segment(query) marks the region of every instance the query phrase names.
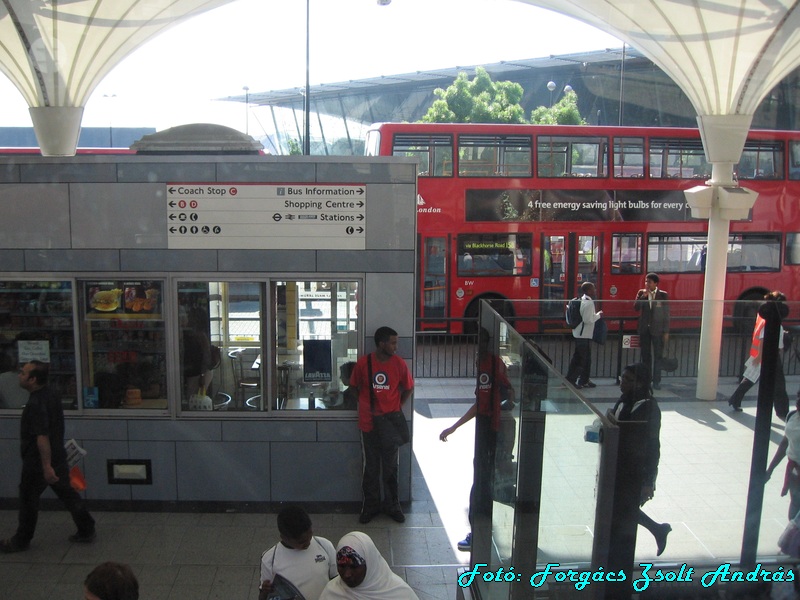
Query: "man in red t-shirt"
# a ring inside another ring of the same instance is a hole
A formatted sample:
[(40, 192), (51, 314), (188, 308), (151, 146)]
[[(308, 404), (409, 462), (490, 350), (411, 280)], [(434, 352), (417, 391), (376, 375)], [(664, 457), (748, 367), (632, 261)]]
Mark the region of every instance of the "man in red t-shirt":
[[(414, 383), (406, 362), (396, 355), (398, 333), (392, 329), (384, 326), (377, 329), (374, 335), (376, 351), (359, 359), (351, 376), (351, 385), (357, 388), (359, 393), (358, 410), (364, 460), (362, 482), (363, 502), (359, 521), (363, 524), (369, 522), (381, 509), (395, 521), (402, 523), (406, 520), (399, 504), (398, 481), (398, 447), (384, 447), (373, 425), (372, 414), (381, 415), (398, 411), (412, 394)], [(383, 502), (381, 502), (381, 482), (383, 486)]]
[[(474, 460), (473, 486), (470, 494), (469, 521), (473, 527), (476, 515), (491, 514), (497, 449), (510, 451), (514, 443), (515, 430), (503, 431), (501, 427), (501, 412), (506, 406), (501, 400), (501, 389), (508, 397), (508, 409), (513, 408), (514, 391), (508, 378), (506, 365), (501, 358), (491, 352), (491, 336), (488, 330), (482, 327), (479, 333), (477, 365), (477, 382), (475, 391), (476, 401), (456, 423), (441, 432), (439, 438), (443, 442), (460, 427), (476, 417), (476, 442)], [(472, 550), (472, 534), (470, 531), (464, 540), (458, 542), (459, 550), (468, 551)]]

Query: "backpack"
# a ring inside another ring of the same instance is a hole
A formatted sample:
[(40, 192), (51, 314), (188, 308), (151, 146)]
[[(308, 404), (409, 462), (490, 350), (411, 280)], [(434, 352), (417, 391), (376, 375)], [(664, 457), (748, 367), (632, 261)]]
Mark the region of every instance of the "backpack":
[(572, 329), (574, 329), (581, 325), (583, 321), (581, 314), (581, 305), (582, 301), (580, 297), (575, 297), (568, 302), (565, 307), (565, 319), (568, 326)]

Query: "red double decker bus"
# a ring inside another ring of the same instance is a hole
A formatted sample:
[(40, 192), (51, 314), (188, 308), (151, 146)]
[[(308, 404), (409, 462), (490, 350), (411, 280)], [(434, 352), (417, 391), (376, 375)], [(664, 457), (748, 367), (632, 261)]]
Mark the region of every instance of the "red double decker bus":
[[(596, 285), (600, 299), (633, 300), (648, 271), (661, 275), (661, 285), (676, 300), (702, 300), (708, 221), (693, 218), (682, 191), (709, 180), (711, 173), (697, 129), (619, 127), (449, 124), (377, 124), (367, 134), (366, 155), (413, 157), (418, 164), (418, 328), (462, 332), (462, 319), (476, 317), (480, 298), (491, 299), (524, 332), (563, 326), (564, 301), (576, 295), (578, 286), (587, 279)], [(759, 300), (771, 289), (781, 289), (791, 299), (800, 298), (800, 132), (751, 131), (736, 171), (740, 184), (760, 194), (748, 220), (731, 222), (728, 250), (727, 300)], [(516, 315), (507, 299), (550, 300), (539, 304), (538, 315)], [(746, 310), (744, 302), (736, 310)]]

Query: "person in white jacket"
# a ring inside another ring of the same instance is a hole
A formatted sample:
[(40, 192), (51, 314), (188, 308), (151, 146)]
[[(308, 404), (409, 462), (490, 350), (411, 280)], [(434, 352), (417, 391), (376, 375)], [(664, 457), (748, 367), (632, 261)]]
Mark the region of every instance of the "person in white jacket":
[(591, 352), (591, 346), (595, 324), (602, 316), (602, 311), (595, 311), (594, 299), (596, 291), (594, 283), (586, 281), (581, 286), (581, 305), (580, 310), (582, 323), (572, 330), (572, 334), (575, 339), (575, 349), (568, 368), (566, 379), (577, 388), (593, 388), (597, 385), (590, 380)]

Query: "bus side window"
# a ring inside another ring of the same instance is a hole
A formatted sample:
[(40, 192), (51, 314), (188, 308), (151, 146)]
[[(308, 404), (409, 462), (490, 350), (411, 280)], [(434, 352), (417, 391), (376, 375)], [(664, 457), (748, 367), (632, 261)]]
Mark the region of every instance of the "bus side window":
[(434, 159), (433, 172), (434, 176), (439, 176), (448, 177), (453, 175), (453, 146), (451, 144), (446, 146), (434, 146)]
[(641, 273), (642, 258), (642, 234), (612, 234), (611, 274), (626, 274)]

